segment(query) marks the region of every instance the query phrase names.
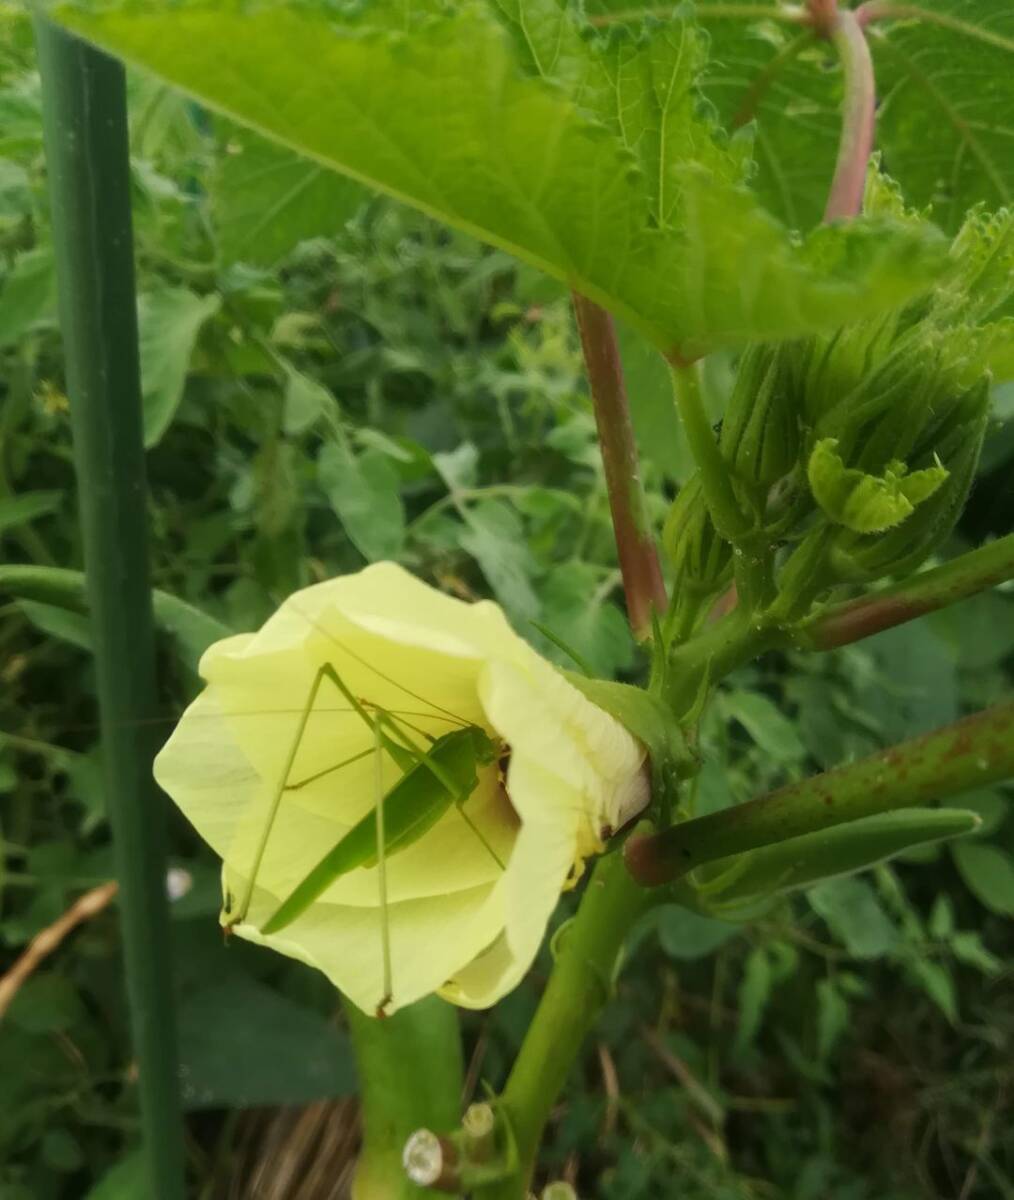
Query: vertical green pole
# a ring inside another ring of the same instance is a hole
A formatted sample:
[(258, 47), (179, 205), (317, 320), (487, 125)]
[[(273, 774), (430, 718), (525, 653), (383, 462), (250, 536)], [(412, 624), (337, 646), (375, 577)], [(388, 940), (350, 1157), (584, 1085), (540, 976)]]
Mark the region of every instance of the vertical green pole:
[(154, 649), (147, 553), (146, 503), (132, 235), (125, 79), (121, 65), (40, 18), (35, 27), (43, 85), (45, 142), (79, 498), (101, 713), (107, 807), (113, 834), (127, 979), (149, 1180), (144, 1194), (154, 1200), (181, 1200), (184, 1194), (182, 1124), (179, 1100), (167, 901), (165, 892), (164, 805), (152, 782), (153, 740), (138, 732), (137, 720), (155, 714)]

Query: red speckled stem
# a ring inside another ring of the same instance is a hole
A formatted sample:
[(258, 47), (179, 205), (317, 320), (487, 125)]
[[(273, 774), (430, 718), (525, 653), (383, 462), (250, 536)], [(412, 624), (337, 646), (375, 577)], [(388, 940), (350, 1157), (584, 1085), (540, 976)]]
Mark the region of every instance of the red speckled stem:
[(746, 803), (677, 825), (655, 836), (631, 838), (624, 852), (631, 875), (644, 886), (655, 886), (677, 880), (701, 864), (880, 813), (943, 799), (1014, 775), (1014, 704), (1011, 700), (923, 736), (897, 744), (867, 758), (780, 789)]

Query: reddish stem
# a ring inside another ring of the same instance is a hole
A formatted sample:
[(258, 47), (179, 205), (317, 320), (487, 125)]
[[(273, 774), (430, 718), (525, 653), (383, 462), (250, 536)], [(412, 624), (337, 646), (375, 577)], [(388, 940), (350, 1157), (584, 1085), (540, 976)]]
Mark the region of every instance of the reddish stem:
[(575, 291), (573, 299), (592, 398), (630, 624), (638, 638), (650, 637), (653, 610), (664, 614), (667, 600), (655, 542), (648, 522), (640, 478), (639, 463), (614, 323), (608, 312)]
[(829, 39), (833, 36), (834, 29), (839, 16), (838, 0), (806, 0), (807, 21), (819, 36)]
[(987, 590), (1014, 577), (1014, 533), (889, 588), (830, 607), (792, 637), (794, 644), (802, 648), (826, 650), (849, 644)]
[(844, 73), (845, 89), (842, 129), (836, 166), (824, 216), (825, 222), (856, 217), (861, 212), (869, 159), (873, 145), (875, 122), (875, 83), (873, 63), (865, 36), (854, 12), (843, 10), (836, 13), (828, 35), (838, 51)]

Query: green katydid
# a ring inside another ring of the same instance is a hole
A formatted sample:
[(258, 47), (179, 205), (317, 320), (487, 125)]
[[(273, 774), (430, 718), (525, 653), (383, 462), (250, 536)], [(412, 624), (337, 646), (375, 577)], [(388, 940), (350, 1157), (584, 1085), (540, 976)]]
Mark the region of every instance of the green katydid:
[[(434, 713), (458, 726), (439, 737), (425, 732), (401, 714), (357, 697), (331, 662), (322, 664), (316, 672), (269, 805), (242, 898), (235, 912), (231, 912), (231, 896), (226, 898), (226, 929), (243, 921), (251, 903), (256, 881), (283, 796), (370, 755), (374, 755), (375, 808), (362, 817), (317, 863), (261, 927), (262, 934), (278, 933), (306, 911), (336, 880), (358, 868), (376, 866), (379, 892), (384, 993), (376, 1012), (382, 1016), (393, 989), (387, 905), (387, 860), (416, 843), (453, 806), (502, 871), (504, 864), (463, 807), (478, 785), (478, 770), (501, 760), (506, 747), (482, 729), (431, 703)], [(345, 760), (292, 784), (289, 778), (323, 682), (329, 681), (373, 733), (372, 745)], [(393, 759), (403, 775), (384, 793), (381, 761), (384, 751)], [(329, 640), (389, 682), (394, 682), (328, 633)], [(399, 684), (410, 696), (423, 700)]]

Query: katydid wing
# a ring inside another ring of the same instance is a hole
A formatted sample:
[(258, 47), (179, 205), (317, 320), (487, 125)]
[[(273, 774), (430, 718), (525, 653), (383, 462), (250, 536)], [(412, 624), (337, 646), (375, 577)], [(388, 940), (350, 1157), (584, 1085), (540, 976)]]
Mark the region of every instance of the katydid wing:
[[(439, 736), (433, 744), (378, 802), (383, 806), (385, 831), (384, 854), (389, 858), (418, 841), (444, 814), (452, 804), (462, 805), (478, 785), (476, 766), (490, 764), (496, 758), (496, 745), (482, 730), (474, 725)], [(374, 810), (364, 816), (318, 863), (261, 928), (265, 935), (278, 932), (293, 921), (336, 880), (353, 869), (372, 866), (378, 861), (378, 835)], [(441, 772), (439, 778), (433, 771), (434, 766)]]

